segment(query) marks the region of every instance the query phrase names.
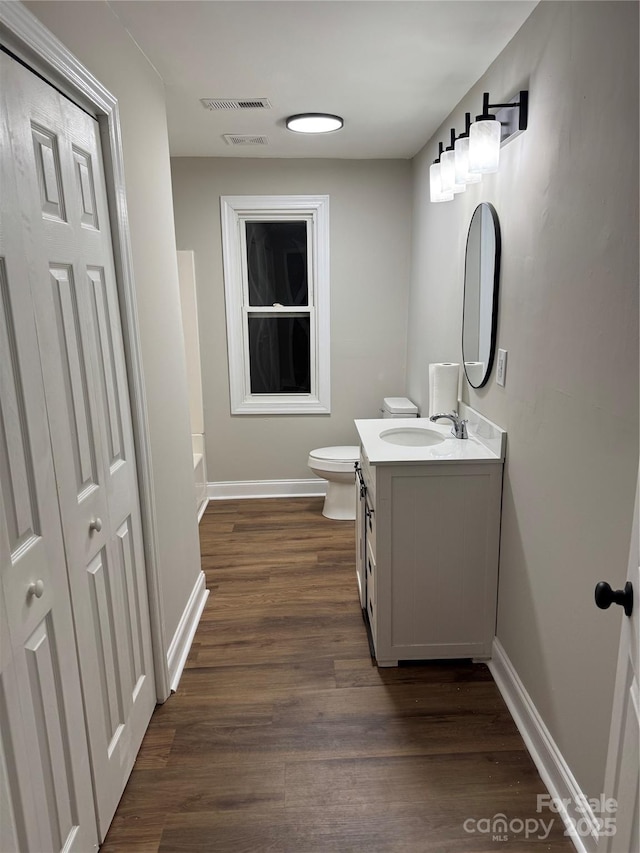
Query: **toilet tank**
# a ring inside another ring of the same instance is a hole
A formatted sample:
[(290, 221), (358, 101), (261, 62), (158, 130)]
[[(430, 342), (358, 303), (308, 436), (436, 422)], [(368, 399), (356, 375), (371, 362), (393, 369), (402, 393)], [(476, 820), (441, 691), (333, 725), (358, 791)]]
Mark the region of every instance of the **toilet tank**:
[(405, 397), (390, 397), (384, 398), (382, 412), (383, 418), (403, 418), (418, 417), (418, 408), (411, 400)]

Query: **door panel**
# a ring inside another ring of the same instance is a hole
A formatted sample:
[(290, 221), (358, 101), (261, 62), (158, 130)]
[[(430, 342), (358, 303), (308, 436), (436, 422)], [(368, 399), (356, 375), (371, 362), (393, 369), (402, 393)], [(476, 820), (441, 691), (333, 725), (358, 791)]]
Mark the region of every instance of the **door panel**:
[(27, 252), (32, 261), (29, 280), (33, 296), (71, 597), (74, 614), (100, 838), (104, 837), (123, 790), (155, 704), (149, 620), (134, 448), (98, 123), (27, 70), (3, 56), (3, 79), (10, 80), (9, 115), (22, 213), (29, 223)]
[(98, 229), (99, 227), (97, 215), (95, 189), (91, 155), (72, 145), (73, 156), (75, 163), (75, 173), (77, 182), (76, 191), (76, 197), (80, 203), (80, 218), (82, 226)]
[(115, 367), (113, 341), (111, 335), (111, 319), (108, 306), (104, 281), (104, 271), (99, 268), (87, 268), (87, 274), (89, 295), (93, 328), (92, 333), (97, 345), (97, 356), (96, 369), (98, 374), (102, 408), (106, 415), (105, 423), (106, 429), (106, 461), (112, 474), (117, 464), (125, 460), (122, 437), (122, 426)]
[(88, 573), (95, 647), (97, 651), (102, 694), (102, 713), (105, 723), (107, 750), (111, 751), (124, 723), (124, 705), (119, 672), (117, 644), (113, 613), (112, 580), (105, 551), (103, 548), (95, 557), (86, 569)]
[(26, 850), (28, 842), (24, 825), (24, 814), (21, 807), (17, 815), (16, 810), (20, 803), (20, 796), (17, 786), (17, 776), (13, 754), (7, 755), (11, 745), (11, 735), (5, 723), (7, 716), (4, 706), (4, 683), (4, 671), (0, 677), (0, 849), (10, 851)]
[(30, 690), (29, 702), (35, 716), (39, 761), (46, 798), (48, 826), (54, 849), (62, 850), (79, 822), (73, 789), (73, 778), (69, 758), (69, 741), (63, 697), (55, 675), (60, 668), (51, 615), (49, 612), (24, 644), (25, 658)]
[(50, 270), (52, 291), (57, 323), (57, 332), (62, 352), (62, 360), (66, 398), (66, 408), (70, 415), (69, 421), (71, 430), (69, 437), (72, 449), (76, 480), (76, 494), (79, 501), (83, 499), (85, 491), (97, 485), (96, 461), (92, 438), (93, 427), (88, 395), (87, 367), (80, 341), (81, 320), (79, 314), (78, 302), (72, 268), (68, 266), (58, 267), (51, 265)]
[[(40, 834), (39, 821), (28, 820), (34, 802), (27, 756), (24, 725), (18, 699), (18, 685), (15, 660), (5, 611), (3, 589), (0, 582), (0, 851), (45, 850)], [(0, 538), (0, 555), (1, 565), (9, 565), (8, 541), (6, 535)]]
[(5, 451), (0, 462), (0, 487), (3, 491), (7, 513), (7, 524), (10, 550), (13, 555), (37, 542), (40, 533), (36, 506), (34, 473), (31, 456), (27, 443), (29, 439), (24, 428), (26, 421), (25, 401), (17, 356), (17, 345), (15, 323), (12, 315), (5, 258), (0, 258), (0, 380), (4, 403), (3, 416), (0, 420), (0, 438)]
[(122, 569), (126, 637), (132, 680), (132, 689), (134, 693), (140, 688), (145, 672), (145, 657), (144, 626), (140, 617), (141, 608), (139, 591), (134, 579), (140, 574), (136, 564), (135, 550), (131, 528), (131, 519), (127, 518), (116, 532), (120, 562)]
[(65, 211), (60, 164), (56, 135), (32, 122), (31, 128), (35, 157), (35, 163), (40, 193), (41, 208), (43, 215), (54, 220), (65, 221)]

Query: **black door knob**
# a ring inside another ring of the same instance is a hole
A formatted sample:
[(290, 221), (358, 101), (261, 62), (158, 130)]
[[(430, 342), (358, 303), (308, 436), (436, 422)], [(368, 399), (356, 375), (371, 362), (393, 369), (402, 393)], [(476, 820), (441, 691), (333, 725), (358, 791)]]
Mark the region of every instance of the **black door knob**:
[(623, 606), (626, 615), (630, 616), (633, 609), (633, 588), (631, 582), (627, 582), (623, 590), (613, 590), (608, 582), (599, 582), (595, 588), (595, 601), (597, 606), (601, 609), (608, 609), (612, 603)]

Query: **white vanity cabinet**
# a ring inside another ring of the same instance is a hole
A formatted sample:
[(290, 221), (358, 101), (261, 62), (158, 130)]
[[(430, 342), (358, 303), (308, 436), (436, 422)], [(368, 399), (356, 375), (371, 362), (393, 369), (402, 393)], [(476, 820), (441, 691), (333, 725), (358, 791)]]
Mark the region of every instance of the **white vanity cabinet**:
[(378, 666), (395, 666), (399, 660), (489, 658), (495, 630), (503, 460), (498, 454), (488, 458), (450, 461), (405, 460), (399, 450), (399, 460), (372, 464), (363, 442), (358, 473), (360, 492), (357, 521), (357, 572), (361, 603), (369, 622)]

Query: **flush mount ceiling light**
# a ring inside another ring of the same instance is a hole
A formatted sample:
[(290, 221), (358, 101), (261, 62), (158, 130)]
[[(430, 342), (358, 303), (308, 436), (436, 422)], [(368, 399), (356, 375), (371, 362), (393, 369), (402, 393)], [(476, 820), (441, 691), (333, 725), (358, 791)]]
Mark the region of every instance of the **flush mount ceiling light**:
[[(489, 104), (489, 93), (484, 93), (482, 114), (476, 117), (476, 121), (471, 124), (469, 112), (465, 116), (465, 131), (457, 137), (452, 128), (450, 146), (443, 152), (440, 143), (440, 155), (430, 169), (431, 201), (451, 200), (454, 195), (464, 190), (468, 184), (480, 182), (483, 175), (498, 172), (500, 147), (526, 129), (528, 121), (528, 90), (522, 90), (507, 103)], [(497, 114), (489, 113), (490, 109), (498, 110)]]
[(341, 129), (344, 123), (341, 117), (334, 115), (319, 113), (305, 113), (291, 116), (286, 119), (286, 125), (289, 130), (300, 133), (310, 133), (310, 134), (331, 132)]

